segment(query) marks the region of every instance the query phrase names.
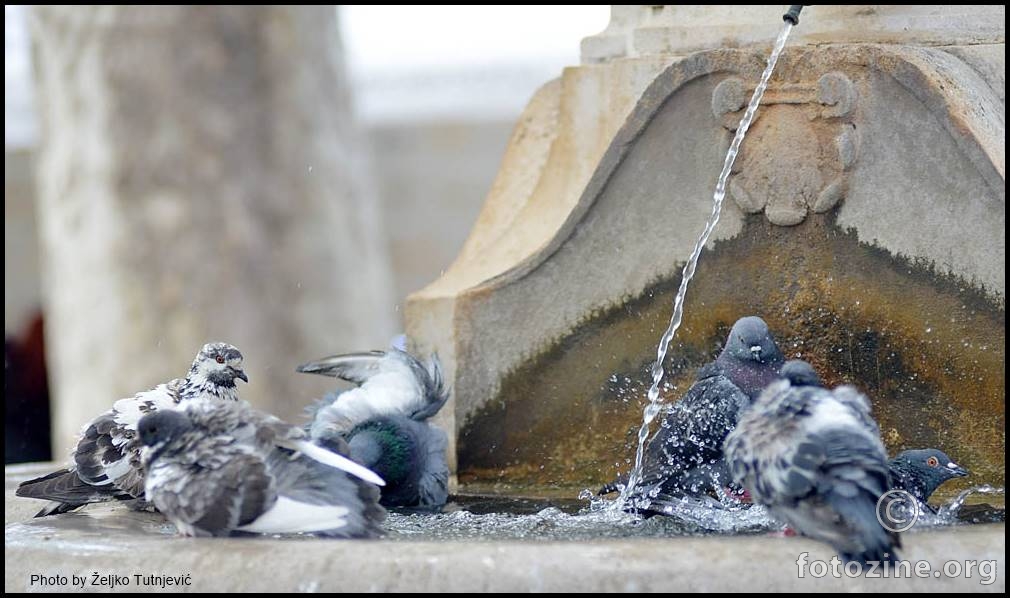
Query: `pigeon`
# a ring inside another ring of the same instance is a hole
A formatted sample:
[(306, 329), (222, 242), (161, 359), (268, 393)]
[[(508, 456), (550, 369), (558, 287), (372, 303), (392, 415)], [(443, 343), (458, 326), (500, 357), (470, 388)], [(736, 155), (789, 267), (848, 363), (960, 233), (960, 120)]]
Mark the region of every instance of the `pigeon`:
[(955, 478), (968, 476), (969, 472), (957, 464), (944, 453), (937, 449), (905, 450), (889, 462), (889, 477), (891, 489), (901, 489), (910, 493), (931, 512), (936, 512), (926, 503), (936, 489), (947, 481)]
[(145, 469), (145, 497), (186, 536), (227, 536), (234, 532), (266, 534), (308, 533), (336, 537), (372, 537), (378, 535), (386, 513), (378, 504), (378, 485), (384, 483), (376, 474), (347, 458), (347, 445), (330, 444), (328, 450), (313, 444), (303, 430), (241, 403), (201, 400), (147, 414), (138, 421), (138, 435), (144, 446), (142, 458)]
[[(750, 316), (739, 319), (732, 328), (722, 351), (715, 361), (702, 367), (696, 381), (682, 398), (667, 409), (660, 427), (647, 444), (643, 466), (643, 473), (626, 506), (630, 510), (648, 514), (673, 498), (714, 494), (719, 497), (726, 486), (731, 485), (731, 479), (723, 458), (723, 443), (727, 435), (736, 425), (741, 412), (746, 409), (765, 386), (774, 380), (784, 359), (765, 322), (760, 317)], [(620, 480), (602, 488), (601, 493), (611, 492), (619, 488)]]
[(406, 351), (393, 348), (388, 351), (375, 351), (333, 356), (298, 366), (298, 371), (336, 377), (357, 384), (353, 389), (329, 394), (308, 409), (312, 420), (307, 428), (316, 443), (327, 447), (333, 442), (348, 442), (352, 458), (377, 472), (387, 482), (381, 493), (381, 504), (386, 507), (437, 509), (447, 502), (449, 469), (446, 459), (447, 435), (428, 421), (438, 412), (448, 399), (448, 391), (444, 385), (440, 362), (435, 355), (427, 366)]
[(230, 402), (239, 401), (235, 380), (249, 381), (242, 367), (242, 354), (234, 346), (224, 343), (210, 343), (203, 346), (195, 358), (186, 378), (175, 379), (129, 398), (117, 401), (112, 408), (87, 424), (83, 430), (68, 467), (39, 478), (24, 482), (16, 489), (17, 496), (54, 501), (37, 513), (36, 517), (69, 512), (91, 503), (119, 500), (134, 500), (143, 497), (144, 474), (140, 464), (140, 444), (136, 434), (137, 421), (145, 414), (192, 400), (203, 399)]
[(726, 439), (725, 453), (733, 478), (749, 491), (754, 501), (767, 507), (771, 514), (802, 534), (831, 545), (845, 562), (895, 561), (900, 535), (883, 527), (878, 519), (877, 504), (889, 487), (887, 457), (867, 398), (852, 386), (841, 386), (832, 390), (825, 389), (811, 366), (804, 361), (789, 361), (782, 367), (779, 380), (770, 385), (742, 416), (736, 428)]

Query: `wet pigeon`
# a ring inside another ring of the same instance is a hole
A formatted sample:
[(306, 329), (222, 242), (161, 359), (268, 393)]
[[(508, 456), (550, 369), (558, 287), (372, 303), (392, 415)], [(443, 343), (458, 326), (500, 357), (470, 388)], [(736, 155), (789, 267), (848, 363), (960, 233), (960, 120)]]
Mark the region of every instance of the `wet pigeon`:
[(726, 439), (726, 457), (733, 477), (749, 491), (754, 501), (767, 506), (772, 514), (802, 534), (830, 544), (846, 562), (893, 561), (900, 543), (899, 535), (884, 528), (877, 519), (877, 502), (888, 489), (888, 462), (867, 398), (851, 386), (842, 386), (832, 390), (824, 389), (809, 363), (791, 360), (781, 368), (781, 379), (770, 385), (743, 415), (737, 427)]
[(325, 447), (334, 441), (347, 441), (354, 459), (373, 469), (388, 482), (382, 490), (381, 505), (388, 507), (438, 508), (445, 504), (448, 494), (447, 436), (427, 420), (436, 414), (448, 398), (437, 355), (427, 366), (407, 352), (395, 348), (388, 351), (376, 351), (333, 356), (299, 366), (298, 371), (337, 377), (357, 384), (357, 388), (329, 394), (310, 408), (312, 420), (308, 428), (314, 441)]
[(348, 459), (346, 445), (333, 444), (326, 450), (311, 443), (305, 431), (254, 409), (246, 404), (201, 400), (146, 415), (138, 422), (139, 437), (145, 446), (142, 457), (146, 470), (145, 497), (186, 536), (226, 536), (235, 531), (268, 534), (309, 533), (339, 537), (368, 537), (378, 535), (385, 512), (378, 504), (380, 478), (366, 468)]
[(249, 382), (242, 368), (242, 355), (234, 346), (224, 343), (211, 343), (204, 346), (196, 356), (186, 378), (176, 379), (115, 403), (113, 408), (99, 416), (86, 425), (72, 455), (72, 463), (69, 467), (21, 484), (16, 492), (18, 496), (56, 501), (37, 513), (36, 517), (68, 512), (90, 503), (141, 498), (143, 494), (143, 472), (140, 466), (140, 444), (136, 434), (137, 421), (145, 414), (195, 399), (238, 401), (236, 378)]
[(936, 512), (926, 503), (935, 490), (948, 480), (969, 475), (968, 471), (957, 464), (944, 453), (937, 449), (905, 450), (889, 462), (889, 476), (891, 489), (902, 489), (912, 494), (930, 511)]
[[(723, 459), (723, 443), (727, 435), (736, 425), (740, 414), (768, 383), (775, 379), (784, 359), (765, 322), (758, 316), (740, 318), (732, 328), (722, 351), (716, 360), (700, 369), (696, 381), (682, 398), (667, 409), (660, 426), (647, 445), (643, 466), (643, 474), (628, 505), (633, 510), (649, 512), (652, 505), (661, 505), (672, 498), (722, 493), (723, 487), (733, 484)], [(615, 484), (604, 488), (603, 492), (615, 490)]]

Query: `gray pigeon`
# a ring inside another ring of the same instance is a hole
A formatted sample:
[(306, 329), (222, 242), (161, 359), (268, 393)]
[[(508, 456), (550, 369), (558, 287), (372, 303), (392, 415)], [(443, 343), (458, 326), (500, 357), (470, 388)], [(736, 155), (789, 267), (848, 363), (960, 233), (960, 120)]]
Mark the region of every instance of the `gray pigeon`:
[(38, 513), (36, 517), (68, 512), (90, 503), (137, 499), (143, 496), (144, 475), (140, 463), (140, 444), (136, 434), (137, 422), (145, 414), (195, 399), (206, 399), (233, 402), (238, 400), (236, 378), (249, 382), (242, 368), (242, 355), (234, 346), (224, 343), (208, 343), (196, 355), (186, 378), (174, 380), (115, 403), (112, 409), (99, 416), (86, 425), (72, 455), (72, 464), (68, 467), (39, 478), (23, 482), (17, 489), (17, 496), (55, 501)]
[(772, 515), (785, 522), (801, 534), (831, 544), (845, 562), (894, 561), (900, 544), (900, 535), (884, 528), (877, 519), (877, 503), (888, 489), (888, 463), (877, 425), (871, 416), (869, 400), (850, 385), (825, 390), (810, 365), (802, 361), (791, 361), (783, 366), (780, 379), (769, 386), (743, 415), (737, 427), (726, 439), (725, 453), (733, 478), (749, 491), (754, 501), (768, 507)]
[[(734, 429), (741, 413), (767, 384), (774, 380), (784, 359), (764, 320), (755, 316), (740, 318), (732, 328), (722, 351), (716, 360), (701, 368), (696, 381), (682, 398), (667, 409), (660, 426), (647, 445), (643, 466), (643, 474), (628, 504), (629, 509), (648, 513), (675, 497), (718, 494), (732, 482), (723, 458), (723, 443), (728, 433)], [(602, 492), (614, 491), (616, 483), (603, 488)]]
[(387, 507), (439, 508), (446, 503), (448, 496), (448, 467), (446, 459), (447, 435), (427, 420), (436, 414), (448, 398), (437, 355), (427, 366), (405, 351), (392, 349), (388, 351), (376, 351), (333, 356), (299, 366), (298, 371), (337, 377), (359, 385), (347, 391), (330, 393), (310, 408), (312, 419), (308, 429), (314, 442), (329, 447), (331, 442), (348, 442), (352, 458), (375, 470), (388, 484), (382, 489), (381, 504)]
[(378, 505), (378, 488), (382, 481), (376, 474), (347, 458), (347, 445), (324, 449), (312, 444), (303, 430), (242, 404), (203, 400), (143, 416), (138, 424), (139, 436), (145, 447), (142, 458), (146, 469), (145, 497), (186, 536), (226, 536), (236, 531), (269, 534), (308, 533), (339, 537), (370, 537), (378, 534), (386, 512)]
[(937, 488), (948, 480), (969, 475), (968, 471), (957, 464), (939, 449), (905, 450), (889, 462), (889, 476), (891, 488), (905, 490), (914, 496), (920, 503), (933, 512), (927, 501)]

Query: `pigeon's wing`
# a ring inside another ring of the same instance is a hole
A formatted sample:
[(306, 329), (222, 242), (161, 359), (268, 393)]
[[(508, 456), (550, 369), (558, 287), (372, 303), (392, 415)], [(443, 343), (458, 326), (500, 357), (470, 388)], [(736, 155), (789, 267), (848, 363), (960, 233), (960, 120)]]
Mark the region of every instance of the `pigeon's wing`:
[(809, 416), (817, 393), (824, 393), (823, 389), (811, 387), (794, 388), (785, 380), (774, 383), (766, 389), (755, 405), (742, 416), (736, 429), (727, 436), (724, 445), (724, 451), (733, 479), (749, 490), (755, 500), (767, 505), (779, 497), (779, 486), (786, 486), (772, 481), (788, 477), (791, 465), (789, 457), (804, 439), (800, 419)]
[(697, 486), (688, 473), (697, 468), (712, 468), (713, 477), (719, 471), (717, 467), (723, 456), (722, 446), (727, 435), (736, 425), (740, 412), (749, 402), (748, 397), (726, 377), (719, 373), (697, 381), (682, 398), (668, 410), (658, 430), (647, 447), (641, 487), (648, 491), (660, 485), (664, 494), (705, 492), (700, 488), (694, 491), (684, 486), (685, 482)]
[(21, 483), (16, 491), (16, 496), (54, 501), (37, 513), (36, 517), (69, 512), (87, 504), (117, 500), (128, 500), (136, 497), (110, 485), (96, 486), (83, 482), (75, 470), (62, 469), (44, 476)]
[(140, 452), (141, 446), (137, 432), (137, 423), (142, 416), (162, 408), (173, 408), (178, 402), (178, 390), (183, 380), (174, 380), (155, 388), (116, 402), (113, 408), (96, 418), (86, 426), (72, 456), (75, 470), (83, 483), (95, 486), (108, 486), (134, 497), (142, 496), (144, 487), (143, 472), (140, 462)]
[(802, 442), (798, 443), (792, 452), (790, 478), (798, 485), (795, 491), (802, 492), (805, 484), (798, 482), (797, 473), (813, 484), (818, 493), (843, 499), (851, 499), (862, 494), (870, 495), (874, 503), (888, 488), (888, 462), (885, 450), (879, 436), (879, 430), (870, 412), (869, 401), (860, 393), (851, 387), (839, 387), (812, 405), (800, 430), (803, 434)]
[(108, 501), (133, 499), (142, 496), (144, 491), (143, 470), (140, 463), (141, 447), (137, 434), (137, 422), (146, 413), (175, 405), (178, 400), (178, 390), (183, 381), (179, 379), (116, 402), (113, 408), (94, 419), (85, 426), (71, 457), (72, 465), (68, 468), (20, 484), (17, 492), (18, 496), (56, 501), (40, 511), (36, 517), (68, 512), (87, 504)]
[(319, 360), (298, 366), (297, 371), (303, 373), (312, 373), (339, 378), (353, 383), (359, 386), (363, 384), (380, 371), (382, 362), (388, 354), (384, 351), (376, 350), (374, 351), (360, 352), (337, 355), (326, 357)]
[(344, 454), (323, 448), (312, 443), (305, 431), (274, 416), (258, 411), (243, 403), (200, 400), (187, 401), (184, 408), (192, 421), (209, 435), (228, 435), (238, 444), (248, 448), (265, 457), (278, 447), (301, 453), (314, 460), (345, 472), (377, 485), (384, 485), (384, 481), (372, 471), (353, 461)]
[(276, 449), (267, 460), (268, 470), (276, 481), (278, 500), (256, 519), (240, 527), (241, 531), (264, 533), (313, 533), (341, 537), (360, 537), (377, 535), (386, 512), (378, 505), (378, 491), (376, 487), (304, 455), (284, 449)]
[(887, 488), (887, 464), (882, 459), (882, 448), (878, 441), (859, 430), (835, 429), (793, 436), (795, 445), (779, 452), (776, 457), (768, 456), (758, 461), (753, 486), (753, 497), (773, 503), (791, 505), (814, 494), (829, 493), (852, 499), (863, 491), (873, 494), (875, 501)]
[(333, 356), (300, 366), (297, 371), (333, 376), (356, 383), (359, 387), (345, 392), (329, 395), (312, 409), (314, 421), (311, 428), (314, 438), (323, 438), (334, 433), (345, 434), (358, 425), (373, 418), (388, 415), (402, 415), (421, 422), (437, 413), (449, 398), (440, 362), (436, 356), (426, 365), (407, 352), (394, 349), (387, 352), (379, 351)]
[[(818, 413), (818, 406), (830, 397), (830, 392), (820, 387), (810, 386), (793, 387), (787, 380), (779, 380), (768, 387), (754, 406), (742, 416), (738, 426), (725, 440), (725, 453), (734, 479), (750, 491), (754, 499), (766, 505), (775, 504), (780, 501), (790, 502), (804, 496), (814, 487), (823, 456), (807, 454), (815, 448), (812, 434), (821, 429), (831, 429), (830, 415), (822, 407)], [(850, 424), (855, 420), (847, 408), (839, 406), (834, 415), (843, 415)]]
[(173, 460), (168, 462), (156, 461), (151, 468), (147, 497), (186, 535), (204, 535), (223, 536), (254, 521), (273, 508), (278, 500), (272, 478), (268, 473), (266, 463), (256, 455), (217, 444), (212, 449), (204, 442), (205, 454), (197, 456), (195, 463), (189, 464)]
[(897, 534), (884, 528), (878, 520), (877, 503), (887, 490), (887, 464), (879, 439), (863, 430), (840, 429), (825, 431), (810, 435), (809, 442), (799, 445), (791, 461), (793, 466), (787, 477), (780, 478), (789, 494), (785, 500), (798, 503), (786, 509), (786, 518), (805, 534), (829, 543), (839, 551), (844, 560), (867, 561), (894, 560), (896, 547), (900, 547), (900, 539)]

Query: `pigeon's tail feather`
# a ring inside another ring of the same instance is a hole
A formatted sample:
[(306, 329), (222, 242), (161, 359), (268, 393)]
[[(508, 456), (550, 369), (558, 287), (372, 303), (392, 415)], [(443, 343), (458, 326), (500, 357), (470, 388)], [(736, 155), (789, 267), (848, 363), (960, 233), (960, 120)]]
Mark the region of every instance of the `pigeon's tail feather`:
[(20, 484), (16, 491), (16, 496), (54, 501), (54, 503), (42, 509), (35, 517), (40, 517), (69, 512), (91, 503), (130, 499), (134, 498), (111, 486), (94, 486), (82, 481), (75, 471), (63, 469)]
[(896, 533), (885, 529), (877, 519), (875, 500), (867, 493), (854, 498), (831, 492), (826, 497), (826, 501), (849, 527), (853, 531), (847, 546), (839, 549), (841, 558), (847, 562), (854, 561), (865, 565), (869, 562), (897, 562), (897, 549), (901, 547), (900, 536)]
[(36, 513), (33, 517), (38, 518), (71, 512), (84, 506), (84, 504), (57, 502), (53, 501)]
[(433, 417), (445, 404), (449, 397), (449, 390), (445, 382), (441, 364), (437, 354), (432, 355), (431, 359), (425, 366), (408, 354), (402, 353), (413, 361), (412, 367), (415, 371), (424, 388), (424, 402), (421, 407), (410, 414), (410, 418), (420, 421)]
[(369, 469), (341, 455), (302, 440), (278, 442), (279, 446), (301, 453), (314, 460), (345, 472), (363, 480), (379, 486), (385, 485), (384, 480)]

